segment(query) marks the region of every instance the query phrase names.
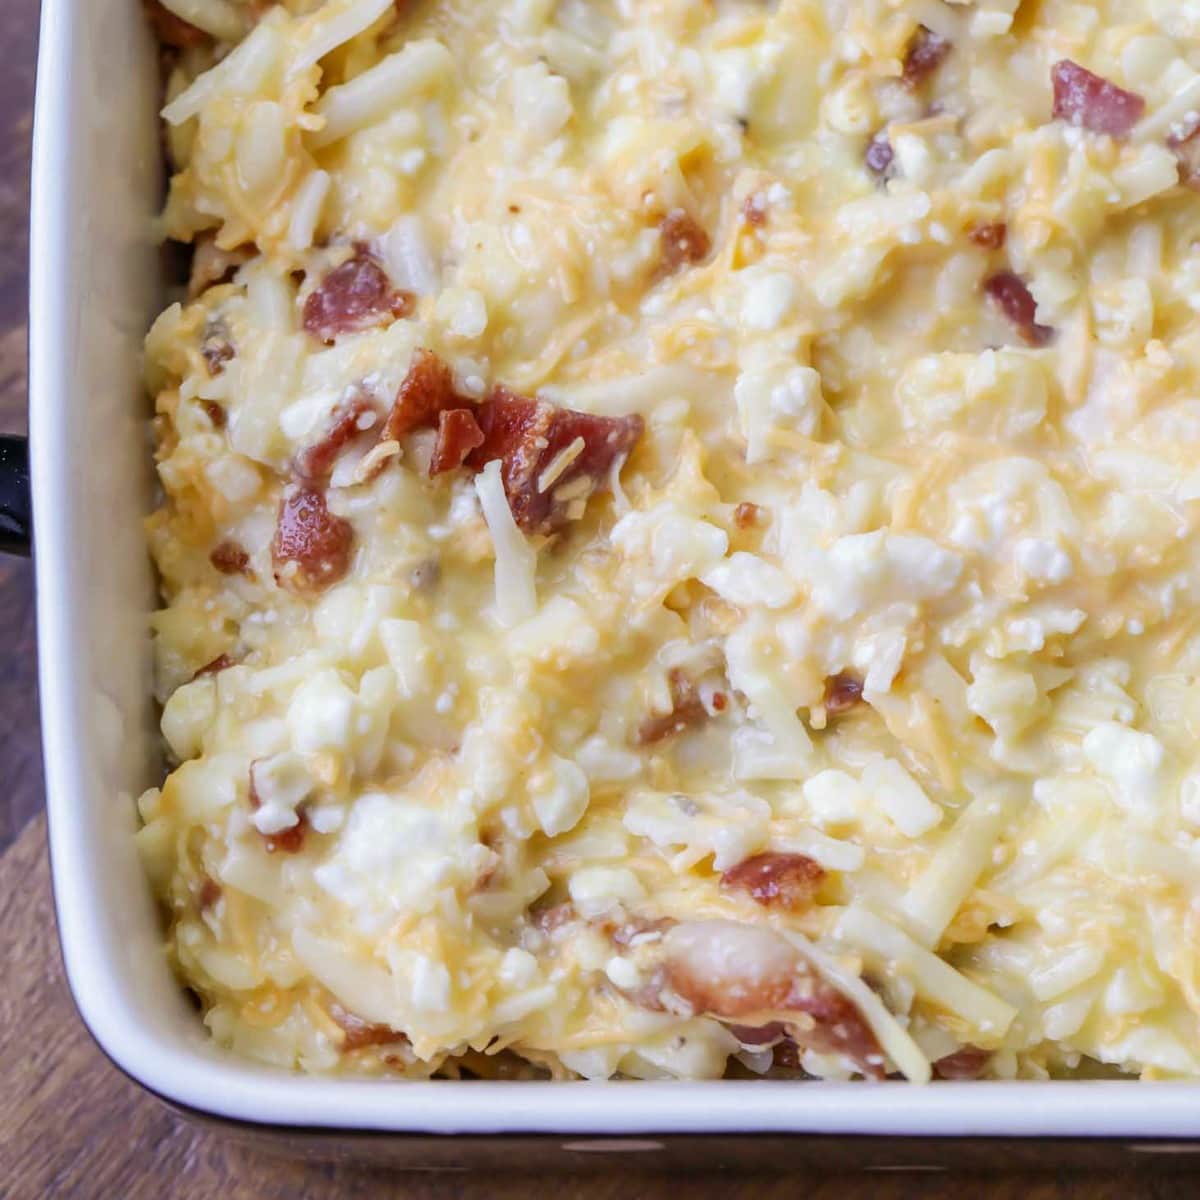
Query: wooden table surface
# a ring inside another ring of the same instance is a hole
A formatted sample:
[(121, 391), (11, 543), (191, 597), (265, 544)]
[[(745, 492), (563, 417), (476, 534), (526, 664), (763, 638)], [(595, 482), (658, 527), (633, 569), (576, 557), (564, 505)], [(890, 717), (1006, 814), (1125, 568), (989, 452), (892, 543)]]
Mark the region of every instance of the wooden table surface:
[[(229, 1144), (221, 1135), (194, 1130), (116, 1072), (95, 1048), (73, 1009), (59, 960), (49, 888), (36, 699), (32, 571), (28, 562), (0, 559), (0, 777), (8, 784), (0, 799), (0, 1198), (38, 1200), (44, 1197), (117, 1198), (354, 1198), (371, 1196), (524, 1198), (545, 1183), (528, 1174), (509, 1178), (386, 1174), (371, 1170), (283, 1162)], [(689, 1196), (768, 1199), (803, 1195), (806, 1200), (886, 1200), (899, 1196), (1063, 1198), (1170, 1197), (1200, 1194), (1200, 1185), (1180, 1176), (1108, 1175), (1102, 1178), (1042, 1176), (966, 1177), (959, 1175), (686, 1179), (682, 1184), (625, 1172), (605, 1177), (560, 1178), (551, 1183), (561, 1198), (664, 1197), (682, 1185)], [(0, 46), (6, 50), (0, 81), (0, 433), (25, 431), (25, 392), (28, 175), (38, 0), (0, 0)]]

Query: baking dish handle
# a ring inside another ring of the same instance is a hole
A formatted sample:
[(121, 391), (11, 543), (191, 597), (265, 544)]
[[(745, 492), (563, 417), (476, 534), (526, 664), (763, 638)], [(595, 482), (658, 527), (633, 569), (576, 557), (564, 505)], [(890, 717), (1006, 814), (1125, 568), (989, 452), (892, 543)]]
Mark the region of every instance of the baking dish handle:
[(13, 435), (0, 435), (0, 553), (26, 556), (30, 555), (32, 536), (32, 511), (29, 472), (28, 443), (26, 437)]

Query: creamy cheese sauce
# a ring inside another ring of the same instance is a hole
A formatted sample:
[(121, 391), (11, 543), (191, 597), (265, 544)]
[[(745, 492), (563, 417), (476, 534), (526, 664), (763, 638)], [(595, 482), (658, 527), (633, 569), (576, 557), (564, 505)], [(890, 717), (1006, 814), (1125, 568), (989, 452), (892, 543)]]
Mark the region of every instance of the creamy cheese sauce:
[(1163, 0), (495, 0), (162, 1), (154, 24), (171, 49), (164, 118), (172, 178), (160, 232), (197, 247), (190, 297), (163, 312), (146, 341), (163, 503), (147, 524), (165, 601), (153, 621), (169, 776), (141, 799), (143, 857), (170, 914), (170, 951), (217, 1040), (259, 1060), (311, 1071), (684, 1078), (802, 1070), (814, 1076), (1037, 1077), (1110, 1068), (1148, 1078), (1199, 1075), (1200, 683), (1200, 194), (1200, 6)]

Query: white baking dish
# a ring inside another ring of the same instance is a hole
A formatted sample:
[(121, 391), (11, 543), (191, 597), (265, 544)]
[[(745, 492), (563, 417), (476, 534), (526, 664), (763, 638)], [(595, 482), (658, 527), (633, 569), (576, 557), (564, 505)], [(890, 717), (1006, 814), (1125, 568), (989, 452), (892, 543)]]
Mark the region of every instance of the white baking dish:
[[(698, 1162), (705, 1144), (736, 1160), (728, 1135), (886, 1135), (890, 1137), (1106, 1137), (1137, 1148), (1162, 1155), (1200, 1150), (1183, 1140), (1200, 1135), (1200, 1085), (1109, 1083), (882, 1085), (762, 1082), (566, 1084), (380, 1082), (293, 1076), (236, 1060), (211, 1045), (160, 951), (161, 929), (133, 848), (134, 797), (157, 778), (157, 739), (150, 705), (147, 621), (154, 593), (140, 525), (152, 484), (138, 365), (141, 338), (160, 300), (160, 256), (148, 228), (160, 195), (156, 54), (136, 0), (44, 0), (34, 151), (30, 393), (41, 663), (41, 700), (55, 894), (66, 969), (82, 1016), (102, 1048), (124, 1071), (169, 1101), (209, 1115), (269, 1125), (400, 1134), (554, 1134), (542, 1147), (658, 1152), (680, 1135), (710, 1135), (687, 1155)], [(858, 1160), (943, 1163), (943, 1151), (908, 1147), (856, 1139)], [(422, 1161), (440, 1161), (428, 1137), (390, 1143), (421, 1147)], [(830, 1145), (829, 1141), (790, 1137), (772, 1146)]]

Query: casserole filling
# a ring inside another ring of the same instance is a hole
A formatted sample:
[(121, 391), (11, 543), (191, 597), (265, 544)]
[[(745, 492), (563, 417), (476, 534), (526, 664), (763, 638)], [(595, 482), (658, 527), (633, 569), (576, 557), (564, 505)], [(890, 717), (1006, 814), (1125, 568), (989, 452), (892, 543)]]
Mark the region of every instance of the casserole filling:
[(1200, 876), (1200, 553), (1200, 13), (1187, 4), (938, 0), (162, 0), (149, 8), (166, 53), (165, 141), (172, 175), (160, 233), (195, 247), (188, 294), (158, 317), (145, 347), (162, 503), (147, 524), (164, 598), (153, 624), (169, 775), (140, 801), (144, 860), (170, 915), (169, 951), (221, 1044), (287, 1068), (410, 1076), (1036, 1078), (1069, 1073), (1200, 1074), (1196, 881)]

